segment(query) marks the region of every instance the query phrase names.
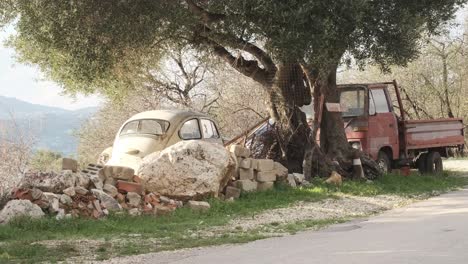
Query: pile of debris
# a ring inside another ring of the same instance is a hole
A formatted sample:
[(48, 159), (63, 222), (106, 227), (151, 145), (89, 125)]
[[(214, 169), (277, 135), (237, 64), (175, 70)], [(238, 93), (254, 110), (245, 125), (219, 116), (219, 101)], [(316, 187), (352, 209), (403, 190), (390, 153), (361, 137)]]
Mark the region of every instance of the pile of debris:
[(308, 184), (303, 175), (295, 173), (293, 174), (288, 174), (288, 169), (280, 163), (269, 159), (257, 159), (251, 158), (251, 153), (249, 149), (239, 145), (230, 145), (230, 151), (232, 156), (236, 162), (236, 171), (224, 192), (224, 197), (226, 200), (230, 200), (238, 198), (242, 192), (265, 191), (274, 188), (275, 182), (280, 182), (288, 184), (294, 187)]
[[(97, 219), (108, 215), (110, 211), (121, 211), (125, 210), (132, 215), (148, 214), (161, 215), (169, 213), (182, 206), (182, 202), (150, 192), (146, 192), (140, 182), (139, 177), (134, 175), (133, 169), (124, 167), (112, 166), (103, 166), (91, 164), (85, 169), (78, 173), (78, 163), (71, 159), (63, 159), (62, 165), (63, 171), (59, 173), (53, 172), (42, 172), (26, 173), (18, 188), (12, 191), (11, 200), (0, 214), (0, 223), (8, 221), (13, 210), (19, 211), (11, 206), (19, 200), (30, 202), (25, 208), (33, 208), (36, 213), (38, 208), (50, 215), (55, 215), (57, 219), (72, 217), (89, 217)], [(200, 204), (187, 204), (195, 209), (200, 209)], [(201, 206), (206, 208), (206, 203)]]

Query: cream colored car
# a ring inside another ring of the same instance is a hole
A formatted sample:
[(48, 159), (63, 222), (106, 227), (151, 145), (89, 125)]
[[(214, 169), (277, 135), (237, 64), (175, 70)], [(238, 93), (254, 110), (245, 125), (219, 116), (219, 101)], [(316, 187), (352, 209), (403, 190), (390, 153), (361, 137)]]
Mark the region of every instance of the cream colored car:
[(106, 149), (101, 155), (98, 163), (107, 165), (131, 167), (137, 171), (142, 159), (146, 156), (150, 154), (164, 149), (183, 140), (204, 140), (219, 144), (223, 144), (223, 142), (216, 124), (213, 119), (206, 115), (201, 113), (191, 111), (171, 110), (157, 110), (144, 112), (135, 115), (126, 121), (119, 130), (114, 141), (113, 147)]

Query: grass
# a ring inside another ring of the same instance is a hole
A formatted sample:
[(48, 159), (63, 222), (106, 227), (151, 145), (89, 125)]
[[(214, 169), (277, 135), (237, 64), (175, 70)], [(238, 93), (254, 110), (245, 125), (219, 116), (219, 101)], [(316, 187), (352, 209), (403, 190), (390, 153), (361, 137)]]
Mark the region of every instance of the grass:
[[(320, 181), (314, 181), (312, 187), (294, 189), (282, 186), (270, 191), (245, 194), (239, 200), (230, 203), (212, 199), (210, 203), (212, 207), (207, 213), (197, 213), (185, 208), (180, 209), (170, 215), (161, 217), (146, 216), (134, 217), (126, 215), (113, 215), (104, 220), (93, 220), (77, 218), (58, 221), (53, 218), (45, 218), (37, 220), (25, 219), (17, 219), (4, 226), (0, 226), (0, 263), (13, 262), (61, 261), (67, 258), (79, 255), (78, 244), (73, 241), (86, 239), (95, 242), (87, 246), (90, 252), (98, 260), (118, 255), (131, 255), (155, 251), (231, 243), (242, 243), (266, 237), (265, 230), (257, 230), (246, 232), (239, 230), (220, 233), (210, 237), (199, 236), (198, 234), (213, 227), (226, 225), (232, 218), (252, 216), (266, 210), (285, 207), (299, 201), (313, 202), (336, 197), (336, 193), (342, 193), (361, 196), (372, 196), (382, 194), (389, 194), (407, 197), (412, 197), (449, 191), (468, 184), (467, 178), (451, 177), (445, 174), (438, 176), (422, 176), (416, 175), (409, 177), (394, 175), (387, 175), (373, 182), (361, 182), (347, 181), (340, 187), (329, 186)], [(269, 231), (273, 231), (281, 229), (291, 233), (306, 229), (327, 225), (345, 220), (341, 219), (316, 220), (312, 219), (304, 222), (279, 225)], [(46, 241), (62, 241), (55, 245)]]

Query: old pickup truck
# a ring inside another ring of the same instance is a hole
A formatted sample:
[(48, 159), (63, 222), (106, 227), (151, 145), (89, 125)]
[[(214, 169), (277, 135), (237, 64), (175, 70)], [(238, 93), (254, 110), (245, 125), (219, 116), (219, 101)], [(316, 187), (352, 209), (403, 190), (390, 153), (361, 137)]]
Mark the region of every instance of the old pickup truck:
[[(345, 125), (345, 130), (348, 141), (352, 147), (363, 150), (376, 160), (382, 169), (386, 171), (403, 166), (410, 166), (414, 168), (418, 168), (421, 173), (434, 173), (441, 172), (443, 168), (441, 157), (448, 157), (448, 148), (457, 148), (463, 151), (464, 141), (464, 127), (462, 119), (454, 118), (419, 120), (408, 120), (405, 113), (397, 82), (390, 82), (366, 84), (355, 84), (339, 85), (340, 95), (340, 106)], [(393, 106), (390, 88), (393, 88), (393, 94), (396, 98), (397, 111)]]
[[(448, 157), (450, 148), (458, 148), (461, 152), (464, 147), (464, 127), (462, 119), (454, 118), (419, 120), (407, 120), (397, 83), (391, 82), (364, 84), (351, 84), (337, 85), (340, 92), (340, 104), (323, 104), (318, 109), (325, 107), (330, 111), (337, 111), (342, 113), (347, 138), (352, 147), (362, 150), (377, 161), (383, 171), (387, 172), (394, 168), (408, 166), (419, 169), (422, 174), (441, 172), (443, 170), (442, 157)], [(269, 130), (274, 127), (274, 122), (266, 118), (242, 134), (226, 144), (240, 144), (244, 143), (249, 146)], [(301, 108), (306, 114), (310, 125), (313, 125), (313, 106), (308, 105)], [(392, 94), (395, 98), (395, 108), (392, 100)], [(319, 112), (316, 116), (322, 116)], [(324, 102), (323, 98), (319, 101)]]

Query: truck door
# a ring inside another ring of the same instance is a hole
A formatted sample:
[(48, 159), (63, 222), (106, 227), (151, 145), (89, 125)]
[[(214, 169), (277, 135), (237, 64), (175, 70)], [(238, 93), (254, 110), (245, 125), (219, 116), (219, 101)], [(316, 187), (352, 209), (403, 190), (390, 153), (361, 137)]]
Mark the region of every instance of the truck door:
[(379, 151), (383, 150), (387, 155), (390, 160), (397, 159), (399, 155), (398, 134), (398, 125), (396, 117), (393, 111), (393, 107), (390, 102), (391, 102), (387, 89), (384, 87), (369, 88), (369, 129), (368, 133), (370, 154), (374, 159), (378, 159)]

